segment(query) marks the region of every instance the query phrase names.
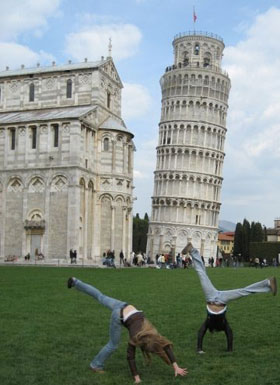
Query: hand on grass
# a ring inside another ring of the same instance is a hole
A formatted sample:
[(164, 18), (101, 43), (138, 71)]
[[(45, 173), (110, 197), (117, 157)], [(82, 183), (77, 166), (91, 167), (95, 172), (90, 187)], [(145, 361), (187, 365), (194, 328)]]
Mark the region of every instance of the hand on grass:
[(141, 383), (141, 380), (139, 375), (137, 375), (134, 377), (135, 381), (134, 383), (136, 384)]
[(177, 365), (176, 361), (174, 364), (173, 362), (174, 374), (175, 372), (175, 377), (177, 377), (177, 375), (184, 376), (188, 374), (188, 372), (186, 368), (181, 368)]

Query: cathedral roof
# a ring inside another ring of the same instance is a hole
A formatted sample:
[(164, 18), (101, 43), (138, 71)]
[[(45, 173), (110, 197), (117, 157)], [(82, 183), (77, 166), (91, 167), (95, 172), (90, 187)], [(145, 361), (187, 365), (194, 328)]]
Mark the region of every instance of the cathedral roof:
[(88, 61), (87, 61), (80, 63), (74, 64), (76, 63), (70, 63), (63, 65), (55, 65), (55, 62), (52, 66), (48, 66), (40, 67), (41, 66), (30, 68), (24, 68), (13, 70), (9, 70), (9, 69), (0, 72), (0, 78), (12, 76), (33, 75), (46, 73), (59, 72), (70, 71), (75, 70), (88, 69), (97, 68), (103, 65), (109, 59), (106, 59), (102, 60), (92, 62)]
[(101, 124), (99, 128), (101, 129), (105, 129), (121, 131), (127, 132), (134, 136), (127, 128), (122, 120), (118, 120), (115, 118), (111, 116), (110, 116)]
[(42, 109), (27, 111), (20, 111), (12, 112), (0, 113), (0, 124), (11, 124), (28, 122), (37, 121), (35, 122), (41, 121), (45, 121), (52, 120), (78, 118), (82, 117), (92, 111), (96, 109), (96, 106), (78, 106), (76, 107), (68, 107), (58, 108)]

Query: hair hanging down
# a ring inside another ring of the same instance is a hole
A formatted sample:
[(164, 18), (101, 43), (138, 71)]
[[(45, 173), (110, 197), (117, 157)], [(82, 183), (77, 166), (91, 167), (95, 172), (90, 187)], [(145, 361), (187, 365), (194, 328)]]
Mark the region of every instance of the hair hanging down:
[(143, 354), (148, 363), (152, 360), (151, 359), (150, 353), (157, 354), (166, 364), (171, 365), (171, 363), (165, 351), (164, 352), (164, 347), (171, 345), (172, 347), (172, 343), (167, 339), (159, 334), (156, 328), (146, 319), (144, 319), (143, 324), (141, 329), (133, 338), (130, 343), (141, 348)]

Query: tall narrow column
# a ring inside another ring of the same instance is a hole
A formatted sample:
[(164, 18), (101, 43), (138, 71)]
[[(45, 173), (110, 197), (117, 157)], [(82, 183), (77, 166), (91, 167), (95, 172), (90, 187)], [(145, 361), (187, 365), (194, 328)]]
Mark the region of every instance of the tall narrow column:
[[(159, 124), (159, 138), (157, 150), (157, 164), (155, 172), (155, 182), (161, 180), (161, 189), (154, 189), (154, 194), (152, 201), (153, 210), (149, 227), (149, 240), (146, 251), (151, 254), (151, 245), (153, 245), (153, 258), (158, 254), (172, 251), (170, 245), (174, 245), (173, 240), (176, 236), (175, 253), (181, 252), (186, 243), (186, 237), (193, 240), (194, 246), (203, 251), (206, 262), (209, 257), (216, 254), (216, 245), (218, 218), (220, 208), (219, 195), (213, 193), (212, 188), (207, 189), (207, 186), (222, 186), (222, 170), (224, 155), (224, 141), (218, 141), (217, 137), (225, 138), (226, 132), (226, 116), (228, 107), (227, 103), (230, 89), (230, 80), (227, 74), (221, 69), (221, 63), (224, 46), (223, 40), (219, 36), (206, 32), (181, 33), (175, 37), (173, 42), (174, 54), (174, 63), (166, 68), (164, 75), (160, 79), (162, 94), (162, 109), (161, 120)], [(178, 154), (179, 150), (182, 154), (182, 161), (176, 161), (170, 164), (171, 154)], [(184, 188), (180, 189), (177, 181), (178, 177), (185, 182)], [(169, 214), (162, 216), (155, 216), (158, 210)], [(180, 215), (176, 215), (179, 205), (183, 211)], [(178, 135), (176, 143), (171, 139)], [(181, 128), (185, 134), (180, 136)], [(164, 161), (159, 161), (162, 155)], [(217, 171), (214, 165), (218, 164)], [(211, 221), (207, 220), (211, 215)]]

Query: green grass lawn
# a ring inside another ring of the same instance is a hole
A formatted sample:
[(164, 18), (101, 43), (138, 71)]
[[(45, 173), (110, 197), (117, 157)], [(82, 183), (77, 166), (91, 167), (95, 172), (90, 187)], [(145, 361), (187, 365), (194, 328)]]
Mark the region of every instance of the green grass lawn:
[[(158, 385), (183, 384), (194, 385), (280, 385), (280, 295), (274, 297), (270, 294), (253, 295), (231, 303), (229, 306), (227, 318), (234, 332), (234, 353), (226, 353), (226, 339), (224, 333), (206, 334), (204, 341), (205, 354), (201, 356), (196, 354), (196, 342), (197, 332), (206, 315), (203, 295), (195, 270), (117, 269), (14, 267), (0, 267), (0, 385), (95, 385), (132, 384), (133, 382), (126, 360), (127, 329), (123, 329), (122, 341), (119, 348), (106, 363), (106, 374), (93, 374), (88, 368), (91, 359), (107, 341), (110, 312), (88, 296), (75, 290), (66, 288), (66, 282), (69, 276), (74, 276), (94, 285), (106, 294), (133, 304), (144, 311), (146, 315), (159, 331), (174, 343), (174, 350), (179, 366), (188, 368), (189, 374), (183, 378), (173, 378), (173, 369), (154, 357), (151, 364), (147, 367), (139, 351), (137, 355), (137, 364), (142, 380), (145, 384)], [(280, 269), (274, 268), (259, 269), (249, 268), (208, 269), (208, 273), (216, 287), (222, 290), (244, 286), (272, 275), (277, 275), (280, 285)]]

